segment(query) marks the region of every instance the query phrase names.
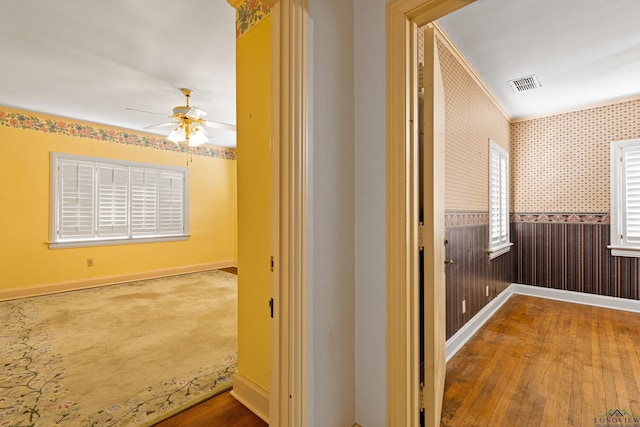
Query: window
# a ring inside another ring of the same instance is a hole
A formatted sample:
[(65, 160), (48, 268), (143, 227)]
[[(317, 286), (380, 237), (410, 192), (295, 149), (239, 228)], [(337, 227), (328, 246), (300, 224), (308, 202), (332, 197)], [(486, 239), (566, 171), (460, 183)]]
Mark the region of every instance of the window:
[(188, 237), (188, 170), (183, 168), (95, 158), (56, 153), (51, 153), (51, 206), (52, 204), (50, 247), (54, 248), (158, 241), (183, 240)]
[(490, 150), (489, 163), (489, 258), (492, 259), (509, 251), (512, 244), (509, 238), (509, 166), (508, 153), (493, 141), (489, 140)]
[(640, 140), (628, 140), (611, 142), (610, 160), (611, 170), (611, 228), (611, 243), (609, 247), (612, 251), (612, 255), (617, 256), (640, 257)]

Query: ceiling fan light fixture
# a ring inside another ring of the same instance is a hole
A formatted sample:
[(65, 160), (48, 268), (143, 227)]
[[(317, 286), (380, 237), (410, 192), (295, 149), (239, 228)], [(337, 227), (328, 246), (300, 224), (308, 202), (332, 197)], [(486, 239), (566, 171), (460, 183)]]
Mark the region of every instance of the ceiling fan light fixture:
[(180, 89), (186, 98), (186, 105), (173, 107), (173, 114), (168, 118), (172, 119), (170, 122), (149, 126), (146, 129), (158, 128), (168, 126), (174, 126), (173, 131), (168, 135), (166, 139), (176, 144), (185, 143), (190, 147), (197, 147), (208, 142), (209, 138), (204, 128), (211, 127), (235, 132), (236, 126), (219, 122), (207, 121), (202, 118), (208, 113), (200, 108), (189, 106), (189, 99), (193, 92), (192, 90), (184, 88)]
[(188, 141), (188, 145), (191, 147), (197, 147), (205, 143), (209, 140), (205, 133), (204, 132), (200, 127), (196, 127), (194, 132), (189, 135)]
[(181, 126), (172, 131), (166, 139), (177, 144), (178, 144), (185, 141), (186, 137), (184, 128)]

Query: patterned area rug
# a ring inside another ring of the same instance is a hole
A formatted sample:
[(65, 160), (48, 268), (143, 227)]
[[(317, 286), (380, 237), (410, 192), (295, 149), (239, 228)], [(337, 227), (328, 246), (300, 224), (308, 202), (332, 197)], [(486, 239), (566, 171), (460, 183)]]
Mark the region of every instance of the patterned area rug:
[(237, 363), (237, 281), (235, 275), (219, 271), (210, 271), (166, 278), (10, 301), (0, 302), (0, 426), (149, 426), (182, 410), (229, 388)]

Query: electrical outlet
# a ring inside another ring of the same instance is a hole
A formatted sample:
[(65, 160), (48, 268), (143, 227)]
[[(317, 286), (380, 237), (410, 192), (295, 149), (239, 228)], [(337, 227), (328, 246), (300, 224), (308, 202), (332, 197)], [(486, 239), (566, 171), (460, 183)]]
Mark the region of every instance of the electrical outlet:
[(462, 312), (463, 314), (466, 313), (466, 300), (463, 300), (462, 303)]
[(486, 289), (486, 297), (489, 297), (489, 287), (487, 284)]
[(93, 265), (93, 260), (91, 259), (87, 259), (87, 267), (92, 267)]

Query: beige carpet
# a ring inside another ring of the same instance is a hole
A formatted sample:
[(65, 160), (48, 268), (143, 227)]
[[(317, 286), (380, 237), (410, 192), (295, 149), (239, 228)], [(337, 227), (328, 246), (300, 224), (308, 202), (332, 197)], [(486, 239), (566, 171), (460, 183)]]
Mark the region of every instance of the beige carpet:
[(0, 426), (147, 426), (230, 387), (232, 374), (236, 366), (237, 330), (237, 276), (220, 271), (211, 271), (41, 297), (0, 302)]

